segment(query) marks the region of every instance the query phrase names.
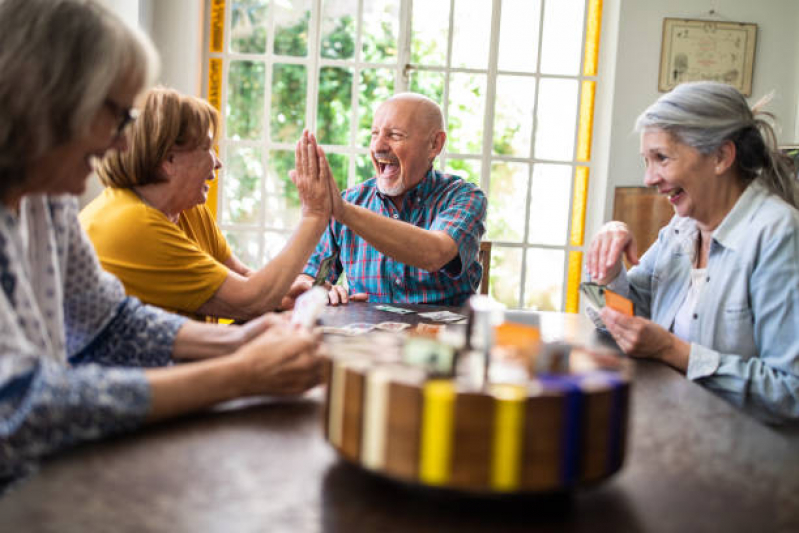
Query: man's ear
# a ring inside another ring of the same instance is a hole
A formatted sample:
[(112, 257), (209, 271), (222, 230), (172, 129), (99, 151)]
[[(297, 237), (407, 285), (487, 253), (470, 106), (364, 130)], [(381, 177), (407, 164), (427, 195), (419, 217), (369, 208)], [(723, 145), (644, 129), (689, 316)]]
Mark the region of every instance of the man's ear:
[(434, 158), (439, 155), (443, 148), (446, 141), (447, 134), (442, 130), (437, 131), (431, 140), (431, 151)]
[(719, 148), (716, 153), (716, 165), (715, 170), (717, 175), (722, 174), (734, 166), (737, 153), (736, 145), (730, 140), (726, 140)]

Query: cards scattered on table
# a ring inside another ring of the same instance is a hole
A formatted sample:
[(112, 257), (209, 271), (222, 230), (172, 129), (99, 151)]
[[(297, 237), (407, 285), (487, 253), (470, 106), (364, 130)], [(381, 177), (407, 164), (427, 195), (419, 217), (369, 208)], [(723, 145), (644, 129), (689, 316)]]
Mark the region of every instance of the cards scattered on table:
[(454, 322), (462, 320), (466, 318), (464, 315), (462, 315), (448, 311), (437, 311), (433, 312), (419, 313), (419, 316), (425, 318), (429, 320), (440, 322)]
[(383, 322), (376, 325), (375, 328), (382, 331), (394, 331), (392, 332), (402, 331), (411, 327), (411, 325), (406, 323), (396, 322)]
[(414, 313), (414, 311), (407, 309), (392, 306), (388, 305), (376, 305), (375, 309), (402, 315), (406, 314), (410, 314)]
[(324, 326), (320, 328), (323, 334), (333, 334), (347, 336), (355, 336), (367, 333), (376, 327), (375, 325), (370, 323), (353, 323), (342, 327)]

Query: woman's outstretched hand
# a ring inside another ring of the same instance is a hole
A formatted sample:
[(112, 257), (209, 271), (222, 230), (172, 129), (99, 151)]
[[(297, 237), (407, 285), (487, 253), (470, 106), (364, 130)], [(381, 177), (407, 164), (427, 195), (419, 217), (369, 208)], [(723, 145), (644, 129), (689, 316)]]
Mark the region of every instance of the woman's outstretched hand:
[(633, 236), (628, 227), (623, 222), (611, 221), (604, 225), (590, 243), (586, 264), (587, 269), (593, 281), (600, 284), (607, 284), (618, 276), (621, 270), (623, 256), (626, 256), (629, 262), (634, 265), (639, 264), (637, 246)]

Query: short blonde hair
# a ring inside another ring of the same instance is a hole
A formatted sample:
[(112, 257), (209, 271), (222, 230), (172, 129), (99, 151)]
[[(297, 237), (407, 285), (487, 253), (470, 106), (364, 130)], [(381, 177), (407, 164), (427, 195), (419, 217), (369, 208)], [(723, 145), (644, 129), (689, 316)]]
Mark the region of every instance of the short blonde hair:
[(103, 184), (109, 187), (128, 188), (166, 181), (158, 169), (173, 150), (192, 150), (204, 143), (210, 131), (215, 143), (218, 137), (219, 118), (217, 110), (204, 100), (191, 96), (183, 95), (177, 91), (162, 87), (155, 87), (146, 94), (144, 104), (139, 116), (127, 132), (129, 147), (127, 151), (117, 151), (109, 152), (102, 161), (97, 172)]

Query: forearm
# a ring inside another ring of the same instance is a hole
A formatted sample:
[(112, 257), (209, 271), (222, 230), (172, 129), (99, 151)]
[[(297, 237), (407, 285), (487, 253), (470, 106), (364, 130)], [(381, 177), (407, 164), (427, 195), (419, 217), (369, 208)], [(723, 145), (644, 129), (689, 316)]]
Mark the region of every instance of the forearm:
[(433, 272), (441, 269), (458, 255), (457, 247), (453, 239), (443, 232), (426, 230), (407, 223), (386, 217), (354, 204), (344, 203), (344, 215), (338, 220), (368, 242), (379, 251), (399, 262)]
[(148, 370), (145, 374), (150, 385), (151, 395), (150, 411), (147, 416), (147, 422), (160, 420), (195, 411), (244, 395), (242, 376), (247, 375), (239, 367), (239, 359), (234, 355), (165, 368)]
[(216, 357), (229, 354), (235, 351), (245, 340), (244, 330), (240, 326), (212, 324), (194, 321), (186, 321), (178, 331), (174, 340), (172, 356), (175, 359), (203, 359)]
[(659, 358), (671, 366), (684, 373), (687, 372), (689, 361), (691, 345), (672, 334), (670, 334), (671, 341), (669, 346), (659, 354)]
[(247, 283), (253, 286), (253, 295), (252, 304), (248, 310), (254, 316), (279, 308), (281, 300), (304, 267), (317, 245), (327, 225), (327, 220), (317, 217), (303, 217), (291, 238), (282, 251), (263, 268), (250, 276)]

